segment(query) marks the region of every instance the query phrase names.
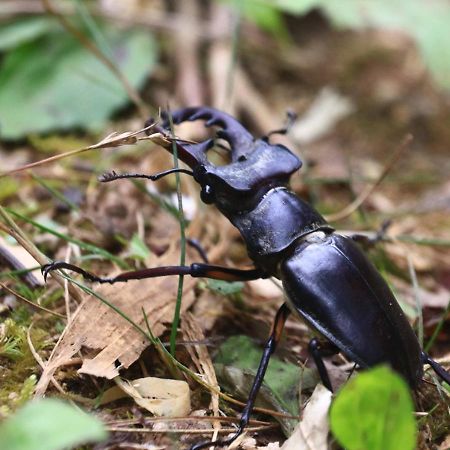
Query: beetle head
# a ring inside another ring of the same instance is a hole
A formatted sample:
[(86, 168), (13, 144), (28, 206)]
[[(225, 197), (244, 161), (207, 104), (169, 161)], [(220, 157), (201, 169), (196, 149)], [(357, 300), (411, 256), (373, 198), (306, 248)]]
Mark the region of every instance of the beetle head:
[[(230, 147), (230, 163), (220, 166), (213, 165), (207, 158), (207, 151), (214, 146), (214, 139), (208, 139), (202, 142), (194, 144), (176, 140), (179, 158), (193, 169), (195, 179), (202, 187), (201, 196), (204, 203), (214, 203), (223, 211), (233, 212), (246, 209), (270, 188), (287, 184), (290, 176), (301, 167), (301, 160), (283, 145), (270, 144), (266, 139), (255, 139), (242, 124), (228, 114), (209, 107), (193, 107), (178, 110), (172, 113), (170, 118), (174, 125), (186, 121), (205, 120), (205, 127), (218, 126), (217, 137), (226, 140)], [(169, 117), (165, 113), (163, 125), (165, 129), (169, 128)]]

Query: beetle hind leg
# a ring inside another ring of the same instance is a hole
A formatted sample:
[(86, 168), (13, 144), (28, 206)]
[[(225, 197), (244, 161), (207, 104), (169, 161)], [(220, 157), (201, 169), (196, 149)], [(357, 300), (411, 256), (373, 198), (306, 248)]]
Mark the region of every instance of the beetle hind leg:
[(320, 378), (324, 386), (333, 393), (333, 388), (330, 380), (329, 375), (323, 360), (323, 356), (331, 356), (338, 353), (339, 349), (333, 344), (329, 342), (324, 343), (320, 343), (317, 338), (313, 338), (310, 342), (308, 346), (308, 350), (313, 359), (319, 373)]
[(424, 352), (422, 352), (422, 360), (424, 364), (426, 363), (430, 365), (434, 371), (439, 377), (440, 378), (448, 384), (450, 385), (450, 373), (444, 369), (441, 365), (434, 360), (427, 354)]

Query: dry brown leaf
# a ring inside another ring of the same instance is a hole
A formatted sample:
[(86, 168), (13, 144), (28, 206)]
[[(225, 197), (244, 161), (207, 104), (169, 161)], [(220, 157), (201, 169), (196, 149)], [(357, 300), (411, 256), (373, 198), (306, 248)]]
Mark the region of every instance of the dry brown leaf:
[(302, 419), (296, 427), (293, 433), (287, 441), (282, 445), (281, 450), (327, 450), (327, 443), (329, 430), (328, 415), (328, 411), (331, 403), (332, 393), (322, 385), (320, 383), (315, 389), (303, 413)]
[(214, 328), (218, 318), (223, 317), (224, 313), (226, 299), (222, 296), (216, 294), (208, 289), (204, 289), (199, 295), (193, 308), (195, 316), (201, 325), (203, 332), (209, 332)]
[[(67, 326), (52, 353), (36, 388), (36, 395), (40, 396), (44, 394), (51, 378), (59, 366), (65, 363), (84, 347), (98, 353), (91, 359), (85, 358), (79, 372), (111, 379), (119, 375), (119, 369), (129, 367), (149, 344), (148, 340), (127, 321), (106, 305), (95, 298), (89, 296), (85, 298), (75, 313), (71, 322)], [(178, 277), (163, 277), (145, 280), (133, 281), (120, 285), (106, 285), (98, 287), (97, 292), (122, 311), (143, 329), (146, 329), (142, 309), (146, 312), (152, 332), (159, 337), (166, 328), (164, 324), (172, 322), (177, 291)], [(184, 282), (182, 312), (189, 308), (194, 299), (193, 288), (197, 281), (187, 276)], [(158, 266), (176, 264), (178, 252), (170, 251), (158, 259)], [(120, 363), (118, 368), (116, 362)]]
[(116, 379), (117, 386), (107, 390), (102, 398), (102, 404), (128, 396), (132, 397), (137, 404), (157, 416), (172, 417), (182, 417), (188, 415), (191, 409), (190, 398), (190, 391), (189, 386), (185, 381), (152, 377), (147, 377), (129, 381), (120, 379), (118, 376)]

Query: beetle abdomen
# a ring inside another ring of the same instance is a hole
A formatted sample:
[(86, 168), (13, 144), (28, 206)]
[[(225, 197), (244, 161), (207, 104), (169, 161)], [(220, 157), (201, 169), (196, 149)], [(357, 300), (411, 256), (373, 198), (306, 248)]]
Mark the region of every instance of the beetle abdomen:
[(283, 262), (280, 268), (282, 280), (290, 302), (296, 311), (343, 352), (362, 367), (368, 367), (387, 362), (397, 371), (414, 387), (419, 383), (423, 372), (420, 347), (416, 336), (387, 284), (375, 268), (351, 239), (335, 234), (325, 235), (313, 236), (299, 243), (292, 256)]

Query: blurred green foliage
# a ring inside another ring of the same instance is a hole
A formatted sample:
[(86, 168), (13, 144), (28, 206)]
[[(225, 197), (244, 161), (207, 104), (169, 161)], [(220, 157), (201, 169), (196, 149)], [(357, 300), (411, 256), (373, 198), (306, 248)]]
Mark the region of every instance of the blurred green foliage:
[(315, 9), (320, 10), (330, 21), (335, 27), (345, 29), (363, 29), (372, 28), (398, 30), (410, 35), (414, 40), (426, 64), (437, 82), (445, 88), (450, 89), (450, 26), (450, 2), (442, 0), (296, 0), (244, 0), (239, 8), (245, 16), (263, 28), (276, 32), (280, 31), (280, 11), (294, 15), (304, 15)]
[[(18, 139), (32, 133), (78, 128), (93, 130), (100, 130), (113, 112), (128, 102), (128, 96), (122, 85), (108, 68), (74, 38), (58, 26), (54, 20), (41, 18), (22, 19), (3, 27), (0, 31), (0, 46), (5, 52), (0, 71), (0, 135), (3, 140)], [(157, 56), (156, 43), (148, 32), (139, 30), (125, 31), (101, 26), (100, 30), (110, 44), (113, 61), (126, 77), (132, 86), (140, 87), (154, 67)]]
[(11, 450), (57, 450), (70, 447), (90, 441), (100, 441), (106, 438), (107, 434), (99, 420), (64, 402), (53, 399), (41, 399), (28, 403), (13, 416), (0, 425), (0, 448)]
[(387, 367), (380, 366), (360, 374), (350, 381), (341, 389), (332, 405), (330, 414), (331, 430), (341, 445), (348, 450), (412, 450), (416, 447), (417, 425), (413, 415), (414, 407), (409, 388), (403, 379)]

